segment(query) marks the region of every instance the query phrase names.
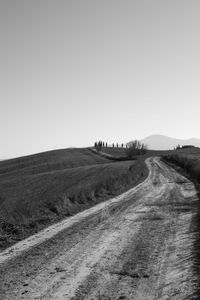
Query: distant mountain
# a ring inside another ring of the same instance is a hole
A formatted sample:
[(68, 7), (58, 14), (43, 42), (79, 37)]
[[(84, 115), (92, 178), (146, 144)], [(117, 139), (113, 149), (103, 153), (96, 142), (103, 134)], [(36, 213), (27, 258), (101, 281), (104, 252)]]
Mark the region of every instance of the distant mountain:
[(151, 135), (141, 140), (141, 142), (147, 145), (148, 147), (148, 149), (159, 150), (169, 150), (173, 149), (179, 144), (180, 146), (185, 145), (192, 145), (198, 147), (200, 147), (200, 139), (193, 138), (184, 140), (185, 139), (180, 139), (172, 138), (167, 136), (161, 135)]

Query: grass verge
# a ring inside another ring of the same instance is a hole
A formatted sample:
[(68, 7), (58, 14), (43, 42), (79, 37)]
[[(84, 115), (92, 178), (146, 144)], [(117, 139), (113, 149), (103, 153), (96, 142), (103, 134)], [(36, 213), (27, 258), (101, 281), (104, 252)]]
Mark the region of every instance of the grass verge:
[(188, 176), (189, 174), (190, 178), (191, 178), (197, 182), (200, 183), (200, 160), (197, 158), (193, 158), (181, 155), (176, 154), (174, 155), (167, 155), (163, 156), (163, 160), (176, 166), (180, 167), (179, 172), (182, 168), (182, 173), (184, 170), (184, 174)]
[(192, 266), (194, 278), (197, 278), (197, 282), (195, 282), (194, 289), (192, 297), (194, 299), (199, 299), (200, 289), (200, 274), (199, 270), (200, 260), (200, 250), (199, 252), (200, 246), (200, 162), (199, 158), (196, 158), (189, 153), (189, 156), (177, 155), (166, 155), (162, 157), (162, 160), (167, 163), (177, 171), (194, 183), (199, 201), (198, 200), (195, 209), (195, 213), (192, 221), (191, 228), (191, 232), (194, 237), (194, 243), (192, 247)]

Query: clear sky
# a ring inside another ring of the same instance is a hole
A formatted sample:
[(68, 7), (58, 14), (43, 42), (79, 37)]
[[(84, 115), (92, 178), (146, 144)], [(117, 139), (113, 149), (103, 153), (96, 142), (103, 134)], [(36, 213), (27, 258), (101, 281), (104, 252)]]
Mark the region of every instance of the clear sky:
[(0, 158), (14, 157), (58, 148), (87, 146), (92, 145), (95, 140), (101, 139), (110, 142), (127, 142), (132, 139), (145, 137), (151, 134), (162, 134), (179, 138), (200, 137), (200, 0), (186, 0), (84, 0), (0, 0), (0, 7)]

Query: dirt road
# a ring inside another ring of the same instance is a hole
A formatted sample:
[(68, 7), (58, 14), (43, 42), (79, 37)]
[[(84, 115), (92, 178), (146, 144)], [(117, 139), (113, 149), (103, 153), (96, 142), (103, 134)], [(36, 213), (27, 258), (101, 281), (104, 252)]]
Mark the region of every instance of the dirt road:
[(195, 293), (197, 288), (198, 280), (194, 267), (194, 260), (193, 247), (195, 240), (195, 234), (192, 228), (192, 222), (195, 215), (195, 208), (198, 200), (195, 188), (191, 182), (163, 163), (157, 158), (150, 158), (146, 161), (150, 171), (148, 177), (143, 183), (122, 195), (94, 207), (51, 227), (8, 249), (0, 254), (0, 299), (86, 299), (139, 299), (143, 300), (150, 299), (195, 299)]

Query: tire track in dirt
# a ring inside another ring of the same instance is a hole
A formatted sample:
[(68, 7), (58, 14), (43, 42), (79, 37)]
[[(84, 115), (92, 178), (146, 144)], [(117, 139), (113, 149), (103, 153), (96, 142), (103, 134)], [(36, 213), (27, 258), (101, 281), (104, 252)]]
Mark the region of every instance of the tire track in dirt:
[(198, 200), (194, 186), (191, 182), (163, 163), (157, 158), (148, 158), (147, 164), (150, 171), (147, 179), (141, 184), (118, 197), (96, 206), (56, 225), (18, 244), (15, 248), (9, 249), (0, 255), (1, 276), (0, 281), (0, 299), (85, 299), (89, 300), (96, 299), (188, 299), (193, 296), (197, 283), (196, 275), (193, 271), (193, 256), (192, 249), (195, 237), (191, 231), (191, 221), (194, 214), (195, 204)]

